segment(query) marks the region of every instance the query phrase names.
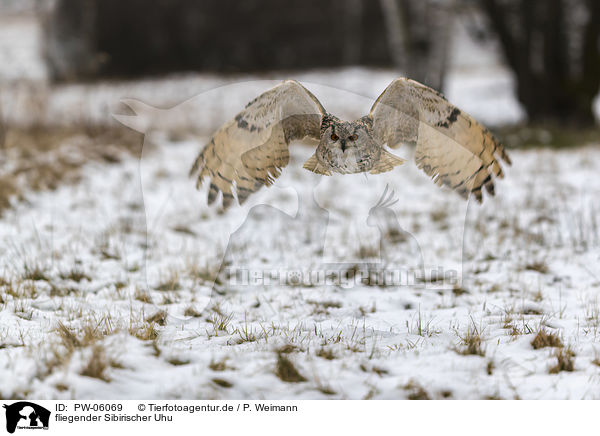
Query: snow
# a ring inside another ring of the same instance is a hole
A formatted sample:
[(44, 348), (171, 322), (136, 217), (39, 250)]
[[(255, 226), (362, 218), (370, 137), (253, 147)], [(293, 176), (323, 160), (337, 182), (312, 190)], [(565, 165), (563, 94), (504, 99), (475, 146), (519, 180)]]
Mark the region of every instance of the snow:
[[(222, 215), (205, 204), (206, 191), (196, 192), (186, 172), (207, 137), (195, 137), (175, 142), (158, 133), (150, 133), (141, 160), (130, 157), (115, 165), (89, 163), (81, 183), (45, 193), (33, 193), (0, 220), (0, 275), (22, 289), (13, 295), (3, 292), (0, 367), (11, 379), (0, 388), (3, 397), (70, 398), (406, 398), (420, 385), (431, 398), (598, 398), (596, 367), (600, 279), (597, 215), (599, 153), (597, 145), (566, 151), (534, 150), (510, 152), (514, 164), (497, 185), (498, 194), (481, 205), (466, 203), (453, 193), (438, 189), (410, 163), (385, 175), (320, 178), (300, 168), (311, 152), (310, 147), (295, 146), (290, 165), (274, 187), (260, 191), (246, 208), (235, 207)], [(224, 281), (213, 288), (208, 272), (219, 267), (232, 231), (241, 226), (231, 239), (234, 266), (287, 273), (321, 268), (329, 252), (341, 270), (372, 263), (384, 267), (407, 265), (414, 259), (414, 240), (425, 264), (458, 272), (458, 285), (418, 281), (411, 286), (371, 286), (347, 280), (339, 285), (294, 282), (294, 276), (268, 283)], [(89, 324), (107, 331), (97, 342), (118, 365), (105, 370), (109, 382), (81, 375), (94, 345), (77, 347), (67, 361), (52, 367), (55, 352), (66, 354), (56, 329), (59, 322), (76, 332)], [(360, 256), (357, 234), (367, 241), (379, 241), (377, 211), (370, 212), (388, 185), (400, 201), (389, 208), (409, 242), (375, 244), (368, 260)], [(575, 354), (575, 371), (548, 374), (556, 359), (551, 348), (533, 349), (530, 344), (540, 327), (559, 335)], [(286, 344), (296, 347), (288, 356), (308, 381), (290, 384), (276, 377), (278, 350)], [(156, 324), (156, 346), (129, 333), (148, 324), (145, 319), (162, 310), (167, 312), (166, 325)], [(462, 354), (461, 339), (474, 329), (481, 333), (484, 356)], [(25, 269), (38, 267), (45, 273), (42, 280), (25, 280)], [(67, 276), (73, 268), (88, 276), (77, 282)], [(210, 370), (211, 363), (225, 361), (225, 371)], [(218, 319), (229, 320), (224, 330), (215, 329)], [(201, 314), (196, 318), (184, 314), (190, 306)], [(214, 383), (215, 377), (232, 383), (229, 388)], [(136, 295), (146, 292), (153, 302), (143, 302)], [(397, 154), (410, 159), (412, 151), (399, 149)]]

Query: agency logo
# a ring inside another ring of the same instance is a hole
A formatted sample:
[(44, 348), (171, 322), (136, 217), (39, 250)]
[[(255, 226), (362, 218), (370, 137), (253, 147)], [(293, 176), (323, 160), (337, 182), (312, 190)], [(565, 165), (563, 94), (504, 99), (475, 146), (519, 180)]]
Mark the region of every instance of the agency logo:
[(10, 433), (14, 433), (16, 429), (42, 429), (47, 430), (49, 426), (49, 421), (51, 412), (43, 407), (31, 402), (22, 401), (7, 405), (2, 405), (6, 410), (6, 430)]

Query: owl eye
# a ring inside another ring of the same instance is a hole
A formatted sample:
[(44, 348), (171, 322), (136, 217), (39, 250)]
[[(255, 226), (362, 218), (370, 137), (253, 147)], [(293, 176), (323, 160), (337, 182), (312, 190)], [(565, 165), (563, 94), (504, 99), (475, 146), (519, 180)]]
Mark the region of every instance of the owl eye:
[(334, 141), (337, 141), (339, 138), (339, 136), (334, 133), (331, 135), (331, 139)]
[(354, 134), (350, 136), (347, 138), (351, 141), (353, 141), (357, 140), (357, 136), (358, 135)]

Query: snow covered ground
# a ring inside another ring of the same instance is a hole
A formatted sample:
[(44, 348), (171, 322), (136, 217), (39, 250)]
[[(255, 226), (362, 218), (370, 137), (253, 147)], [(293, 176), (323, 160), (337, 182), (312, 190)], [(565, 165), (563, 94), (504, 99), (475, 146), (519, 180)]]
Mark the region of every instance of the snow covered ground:
[[(141, 157), (124, 154), (118, 164), (92, 161), (83, 168), (80, 183), (63, 185), (53, 192), (29, 192), (0, 218), (0, 394), (1, 398), (187, 398), (218, 399), (335, 398), (362, 399), (600, 398), (600, 303), (599, 144), (559, 151), (536, 149), (510, 152), (513, 163), (497, 186), (497, 196), (477, 206), (437, 187), (412, 164), (410, 147), (395, 152), (410, 162), (390, 173), (377, 176), (318, 177), (300, 168), (312, 149), (300, 145), (293, 147), (291, 163), (273, 188), (260, 190), (246, 205), (222, 213), (205, 205), (206, 190), (196, 191), (186, 172), (212, 129), (235, 114), (250, 99), (288, 74), (265, 77), (188, 76), (157, 80), (48, 88), (43, 82), (16, 86), (2, 95), (6, 118), (13, 122), (114, 123), (113, 113), (124, 123), (146, 133)], [(502, 124), (522, 119), (523, 114), (513, 97), (511, 76), (503, 68), (479, 66), (470, 69), (455, 68), (448, 77), (447, 97), (485, 123)], [(362, 115), (396, 73), (384, 70), (346, 69), (294, 75), (315, 93), (330, 111), (349, 118)], [(366, 271), (400, 273), (404, 281), (383, 283)], [(39, 105), (14, 97), (39, 89)], [(384, 193), (400, 201), (379, 203)], [(136, 115), (126, 111), (120, 102), (123, 98)]]
[[(312, 149), (295, 146), (292, 161), (275, 187), (259, 192), (248, 207), (232, 209), (223, 214), (205, 204), (205, 191), (197, 192), (186, 172), (207, 137), (174, 138), (150, 131), (141, 159), (126, 157), (118, 164), (89, 163), (80, 183), (45, 193), (30, 193), (0, 220), (0, 326), (0, 369), (6, 376), (0, 390), (2, 397), (69, 398), (559, 398), (599, 398), (600, 259), (598, 217), (600, 151), (597, 145), (561, 151), (535, 150), (510, 152), (514, 164), (497, 187), (498, 195), (479, 205), (464, 202), (452, 193), (438, 189), (410, 163), (385, 175), (320, 178), (300, 168)], [(349, 280), (370, 269), (402, 270), (406, 265), (430, 271), (406, 282), (381, 285), (375, 279)], [(387, 185), (399, 203), (374, 209)], [(305, 271), (327, 271), (329, 280), (306, 279)], [(249, 280), (227, 277), (235, 268), (250, 272)], [(342, 91), (324, 87), (314, 92), (326, 98)], [(535, 349), (532, 342), (540, 330), (546, 333), (535, 345), (562, 345)], [(219, 92), (236, 96), (240, 88), (234, 85)], [(263, 281), (260, 274), (279, 274), (275, 280)], [(397, 154), (410, 159), (412, 150), (400, 149)], [(229, 262), (214, 281), (224, 256)], [(242, 86), (246, 89), (267, 85), (262, 82)]]

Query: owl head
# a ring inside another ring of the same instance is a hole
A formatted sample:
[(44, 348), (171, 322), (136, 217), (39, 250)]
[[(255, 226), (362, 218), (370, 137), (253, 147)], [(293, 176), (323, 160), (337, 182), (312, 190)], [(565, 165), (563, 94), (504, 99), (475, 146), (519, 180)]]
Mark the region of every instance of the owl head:
[(316, 157), (321, 164), (335, 172), (346, 174), (369, 171), (379, 158), (382, 147), (373, 137), (371, 133), (372, 120), (367, 116), (354, 121), (343, 121), (330, 114), (326, 114), (322, 120), (320, 134), (320, 143), (316, 151)]

